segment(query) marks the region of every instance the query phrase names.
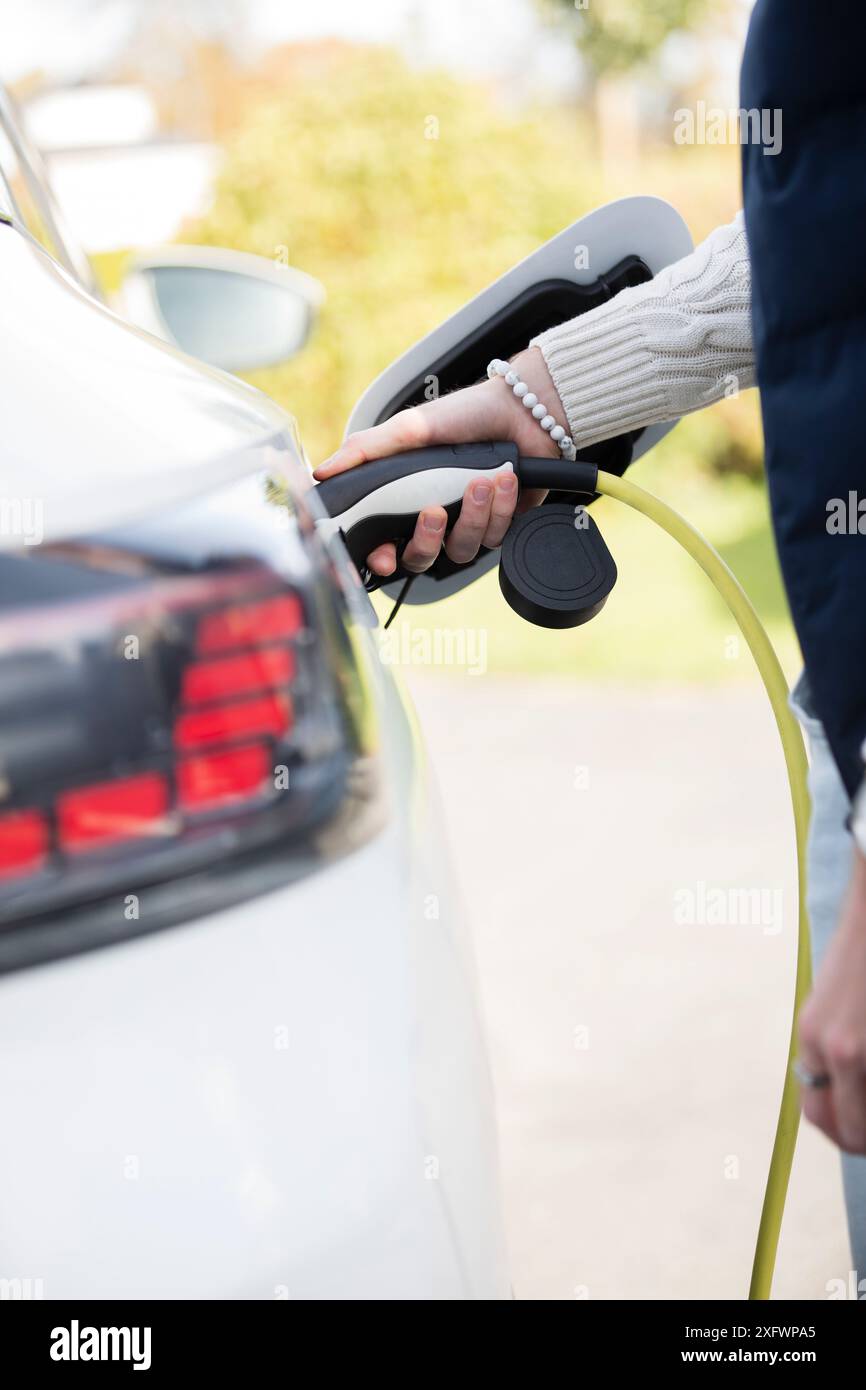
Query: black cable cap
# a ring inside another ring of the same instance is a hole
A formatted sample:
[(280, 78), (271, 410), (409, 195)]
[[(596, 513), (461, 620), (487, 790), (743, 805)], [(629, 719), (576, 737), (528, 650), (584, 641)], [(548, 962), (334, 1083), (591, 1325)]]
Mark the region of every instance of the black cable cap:
[(596, 525), (585, 508), (562, 503), (553, 503), (534, 508), (515, 518), (503, 542), (499, 570), (500, 588), (511, 608), (530, 623), (549, 628), (567, 628), (582, 624), (597, 614), (603, 606), (617, 579), (616, 565)]

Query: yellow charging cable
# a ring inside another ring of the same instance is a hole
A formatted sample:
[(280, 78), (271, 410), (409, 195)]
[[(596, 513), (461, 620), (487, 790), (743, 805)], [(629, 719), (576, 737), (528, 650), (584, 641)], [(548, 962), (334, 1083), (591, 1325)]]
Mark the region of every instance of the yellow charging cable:
[(728, 606), (750, 648), (771, 703), (782, 744), (792, 802), (796, 840), (798, 880), (798, 934), (794, 1007), (785, 1079), (753, 1263), (749, 1299), (766, 1301), (770, 1296), (780, 1231), (796, 1143), (800, 1112), (799, 1089), (791, 1068), (796, 1055), (796, 1028), (798, 1012), (812, 985), (809, 928), (806, 906), (806, 844), (809, 815), (806, 756), (802, 734), (788, 703), (788, 685), (773, 647), (747, 595), (728, 566), (697, 530), (665, 503), (624, 478), (599, 471), (597, 491), (627, 504), (655, 522), (683, 547), (702, 568)]

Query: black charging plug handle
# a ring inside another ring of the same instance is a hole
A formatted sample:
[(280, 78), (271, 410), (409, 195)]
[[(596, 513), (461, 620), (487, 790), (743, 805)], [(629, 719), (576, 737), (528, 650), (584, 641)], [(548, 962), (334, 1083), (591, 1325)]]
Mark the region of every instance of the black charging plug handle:
[(591, 496), (595, 491), (597, 465), (579, 460), (520, 458), (516, 444), (506, 441), (439, 446), (411, 451), (371, 461), (319, 483), (315, 491), (328, 516), (319, 523), (324, 529), (340, 531), (353, 561), (360, 569), (371, 550), (388, 541), (406, 541), (412, 536), (420, 510), (436, 504), (446, 510), (449, 527), (457, 520), (466, 488), (475, 477), (492, 479), (506, 472), (514, 473), (522, 487), (555, 489)]

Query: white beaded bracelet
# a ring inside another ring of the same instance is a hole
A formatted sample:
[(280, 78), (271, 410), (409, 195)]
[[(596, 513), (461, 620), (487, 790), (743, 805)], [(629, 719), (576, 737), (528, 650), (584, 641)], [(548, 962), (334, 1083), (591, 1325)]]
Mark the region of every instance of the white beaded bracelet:
[(495, 376), (501, 376), (543, 429), (558, 446), (563, 457), (570, 461), (574, 461), (576, 457), (576, 448), (572, 439), (561, 426), (557, 424), (555, 418), (539, 400), (536, 394), (531, 391), (527, 383), (521, 380), (508, 362), (501, 359), (494, 359), (487, 365), (487, 376), (491, 379)]

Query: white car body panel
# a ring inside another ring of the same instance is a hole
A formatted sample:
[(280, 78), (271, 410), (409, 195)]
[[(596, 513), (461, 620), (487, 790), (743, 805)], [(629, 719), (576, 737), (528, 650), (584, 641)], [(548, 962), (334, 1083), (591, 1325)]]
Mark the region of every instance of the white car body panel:
[[(0, 380), (3, 384), (3, 449), (0, 475), (4, 497), (36, 500), (42, 505), (42, 539), (55, 540), (137, 519), (279, 461), (293, 421), (267, 397), (231, 375), (200, 363), (123, 320), (89, 295), (29, 237), (0, 222), (0, 287), (5, 331), (0, 337)], [(13, 548), (20, 540), (10, 527), (1, 527), (0, 544)]]

